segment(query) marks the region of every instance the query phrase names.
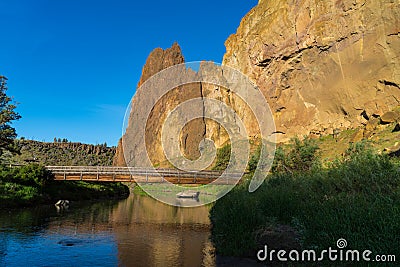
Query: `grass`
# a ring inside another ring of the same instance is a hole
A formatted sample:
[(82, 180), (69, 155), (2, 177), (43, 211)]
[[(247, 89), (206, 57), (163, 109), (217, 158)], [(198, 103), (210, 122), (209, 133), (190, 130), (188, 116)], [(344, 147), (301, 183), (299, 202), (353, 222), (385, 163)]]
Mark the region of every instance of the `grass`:
[[(327, 162), (333, 161), (339, 155), (343, 154), (347, 148), (349, 144), (354, 142), (353, 139), (358, 132), (363, 130), (363, 126), (355, 129), (348, 129), (340, 132), (336, 138), (330, 135), (321, 136), (316, 142), (320, 149), (321, 157)], [(387, 148), (391, 147), (400, 140), (400, 132), (392, 132), (395, 127), (396, 123), (389, 124), (383, 125), (378, 125), (369, 138), (363, 139), (371, 143), (369, 144), (379, 153), (383, 151)]]
[(222, 193), (227, 191), (230, 186), (224, 185), (208, 185), (207, 187), (203, 185), (185, 185), (183, 184), (178, 186), (169, 184), (141, 184), (140, 186), (136, 185), (133, 189), (133, 193), (139, 195), (146, 195), (146, 196), (150, 195), (156, 198), (162, 197), (161, 198), (169, 196), (174, 196), (178, 193), (184, 191), (191, 190), (196, 191), (200, 191), (200, 195), (199, 198), (202, 203), (206, 203), (213, 202), (218, 195)]
[[(345, 151), (343, 157), (337, 159), (324, 168), (319, 164), (307, 171), (302, 170), (291, 172), (279, 172), (271, 174), (261, 187), (254, 193), (247, 192), (248, 184), (239, 185), (226, 196), (218, 200), (210, 211), (210, 217), (212, 224), (212, 240), (216, 248), (216, 252), (221, 255), (248, 256), (255, 258), (256, 252), (266, 244), (270, 247), (278, 249), (287, 246), (298, 246), (304, 249), (312, 249), (321, 250), (336, 246), (336, 242), (340, 237), (347, 240), (349, 249), (370, 250), (375, 254), (393, 254), (400, 256), (400, 180), (399, 161), (391, 159), (387, 156), (376, 153), (362, 145), (354, 145)], [(281, 228), (292, 229), (293, 233), (288, 232), (275, 235)]]
[(52, 203), (60, 199), (67, 199), (71, 201), (89, 200), (96, 199), (122, 198), (129, 195), (129, 191), (128, 187), (119, 183), (94, 183), (78, 181), (53, 181), (51, 173), (42, 166), (36, 164), (26, 165), (26, 166), (11, 168), (4, 166), (0, 167), (0, 208), (13, 208), (43, 204)]

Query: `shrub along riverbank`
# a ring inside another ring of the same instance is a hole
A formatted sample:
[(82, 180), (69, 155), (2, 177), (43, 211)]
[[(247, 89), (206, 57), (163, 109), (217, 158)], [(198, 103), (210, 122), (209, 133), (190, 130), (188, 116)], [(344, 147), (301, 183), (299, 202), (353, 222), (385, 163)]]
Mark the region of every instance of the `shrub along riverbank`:
[(266, 245), (271, 249), (287, 249), (288, 253), (292, 249), (314, 249), (319, 252), (330, 247), (337, 250), (336, 241), (341, 238), (347, 239), (347, 249), (372, 250), (372, 256), (379, 254), (393, 254), (400, 258), (400, 174), (398, 162), (384, 155), (379, 155), (366, 148), (365, 144), (352, 145), (341, 158), (323, 167), (317, 154), (318, 148), (307, 138), (304, 143), (296, 139), (288, 150), (278, 149), (272, 173), (255, 193), (248, 193), (248, 183), (240, 184), (226, 196), (218, 200), (211, 210), (210, 217), (212, 224), (212, 240), (219, 255), (256, 257), (256, 253)]
[(67, 199), (72, 201), (118, 198), (126, 198), (129, 194), (129, 188), (121, 183), (93, 183), (77, 181), (54, 181), (51, 173), (42, 166), (34, 164), (18, 167), (14, 167), (0, 166), (0, 208), (15, 208), (20, 207), (54, 203), (60, 199)]

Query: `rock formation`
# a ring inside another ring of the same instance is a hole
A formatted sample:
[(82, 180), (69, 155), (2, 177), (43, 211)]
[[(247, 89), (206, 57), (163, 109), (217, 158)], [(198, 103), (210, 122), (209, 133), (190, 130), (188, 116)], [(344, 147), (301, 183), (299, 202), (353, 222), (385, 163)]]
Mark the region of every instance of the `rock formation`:
[(126, 166), (122, 144), (122, 138), (121, 138), (118, 143), (112, 165), (115, 166)]
[(356, 127), (366, 122), (365, 117), (379, 116), (400, 104), (400, 2), (391, 0), (370, 1), (362, 0), (311, 1), (309, 0), (275, 1), (260, 0), (257, 6), (250, 11), (242, 20), (236, 34), (230, 36), (225, 44), (227, 50), (222, 63), (236, 68), (250, 77), (262, 91), (274, 114), (277, 131), (282, 142), (295, 135), (332, 133), (333, 129)]
[[(146, 152), (143, 146), (139, 147), (133, 151), (130, 160), (135, 160), (136, 158), (145, 157), (143, 153), (147, 152), (153, 164), (157, 164), (166, 160), (161, 143), (161, 134), (162, 126), (168, 113), (175, 108), (178, 104), (190, 99), (195, 98), (202, 97), (201, 84), (195, 83), (181, 86), (173, 89), (157, 101), (156, 105), (153, 107), (146, 124), (146, 132), (145, 136), (146, 142)], [(138, 85), (138, 90), (145, 90), (141, 86), (153, 75), (169, 67), (179, 64), (184, 63), (184, 58), (182, 54), (181, 49), (176, 42), (172, 47), (165, 50), (157, 48), (151, 52), (143, 68), (142, 75)], [(183, 152), (187, 158), (195, 158), (199, 156), (198, 145), (205, 135), (205, 123), (203, 119), (196, 119), (187, 124), (182, 130), (180, 139)], [(146, 109), (148, 104), (141, 100), (137, 93), (131, 104), (132, 108), (128, 123), (127, 131), (135, 135), (132, 130), (135, 124), (135, 118)], [(123, 149), (122, 142), (120, 139), (117, 149), (113, 164), (117, 166), (126, 166)], [(143, 92), (151, 96), (153, 92)]]
[[(335, 131), (366, 125), (366, 133), (374, 124), (374, 120), (400, 105), (400, 1), (388, 0), (373, 1), (359, 0), (313, 1), (309, 0), (275, 1), (260, 0), (258, 4), (243, 18), (237, 31), (227, 39), (223, 64), (236, 69), (248, 76), (262, 92), (272, 111), (275, 118), (277, 141), (286, 141), (294, 136), (331, 134)], [(160, 142), (161, 131), (160, 127), (168, 112), (181, 102), (194, 97), (205, 97), (221, 100), (233, 108), (244, 122), (249, 135), (254, 138), (258, 135), (257, 123), (247, 104), (228, 89), (208, 84), (191, 84), (174, 89), (159, 100), (153, 109), (147, 124), (146, 133), (146, 147), (154, 165), (165, 160)], [(181, 146), (184, 153), (188, 158), (196, 158), (199, 154), (198, 143), (206, 137), (211, 138), (219, 148), (228, 141), (228, 136), (221, 126), (207, 119), (197, 119), (186, 125), (181, 134)], [(146, 62), (138, 87), (154, 74), (168, 67), (185, 62), (180, 47), (176, 44), (165, 50), (158, 48), (151, 52)], [(134, 100), (128, 128), (134, 125), (134, 116), (142, 111), (140, 105)], [(114, 161), (114, 165), (125, 165), (120, 141)]]
[[(117, 166), (147, 166), (147, 163), (141, 162), (143, 158), (149, 158), (152, 165), (156, 166), (161, 163), (168, 163), (162, 167), (169, 166), (162, 143), (162, 130), (166, 122), (167, 115), (181, 104), (189, 100), (209, 98), (221, 101), (232, 107), (247, 129), (252, 129), (248, 133), (252, 137), (257, 137), (258, 129), (255, 118), (243, 100), (221, 85), (216, 85), (203, 82), (190, 82), (204, 76), (213, 77), (219, 75), (220, 80), (225, 80), (221, 69), (205, 62), (195, 66), (189, 65), (181, 65), (172, 72), (173, 77), (164, 77), (162, 87), (168, 88), (168, 92), (159, 98), (157, 93), (158, 81), (155, 86), (148, 84), (154, 81), (148, 81), (150, 77), (169, 67), (180, 64), (185, 62), (180, 47), (175, 43), (172, 47), (165, 50), (158, 48), (151, 52), (147, 60), (134, 98), (131, 103), (131, 109), (127, 128), (124, 136), (119, 142), (113, 164)], [(192, 113), (196, 108), (201, 117), (190, 121), (178, 132), (167, 134), (178, 136), (179, 150), (173, 149), (175, 158), (180, 158), (182, 154), (188, 159), (197, 159), (201, 156), (200, 149), (201, 141), (208, 138), (214, 141), (217, 149), (230, 140), (227, 132), (224, 127), (229, 127), (236, 134), (243, 132), (235, 123), (235, 118), (225, 112), (222, 108), (217, 106), (206, 107), (203, 101), (200, 106), (192, 107), (185, 111), (181, 110), (175, 115), (171, 117), (174, 125), (178, 125), (182, 120), (185, 114)], [(183, 84), (169, 89), (169, 82), (177, 79)], [(145, 125), (145, 141), (141, 141), (141, 125)], [(222, 125), (207, 118), (207, 116), (219, 119), (227, 125)], [(151, 111), (146, 119), (142, 117), (150, 107)], [(176, 127), (170, 130), (180, 130)], [(191, 69), (198, 67), (197, 71)], [(177, 141), (168, 141), (172, 143)]]

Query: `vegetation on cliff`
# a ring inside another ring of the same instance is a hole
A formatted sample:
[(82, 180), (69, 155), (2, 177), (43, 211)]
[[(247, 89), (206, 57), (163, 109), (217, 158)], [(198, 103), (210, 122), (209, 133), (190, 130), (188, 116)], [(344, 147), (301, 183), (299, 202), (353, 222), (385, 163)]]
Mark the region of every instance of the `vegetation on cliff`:
[(16, 154), (6, 153), (2, 156), (2, 162), (5, 164), (22, 165), (32, 161), (39, 164), (46, 165), (55, 165), (76, 166), (80, 165), (85, 166), (111, 166), (115, 151), (115, 147), (107, 147), (106, 144), (95, 145), (72, 142), (41, 142), (32, 140), (18, 139), (15, 142), (15, 146), (19, 148), (20, 153)]
[(247, 182), (238, 186), (226, 196), (218, 200), (209, 214), (212, 224), (212, 238), (218, 254), (255, 257), (257, 251), (267, 245), (269, 249), (315, 249), (319, 251), (334, 246), (339, 238), (346, 238), (349, 249), (370, 250), (376, 254), (400, 254), (399, 244), (400, 240), (396, 233), (400, 233), (400, 174), (398, 158), (391, 158), (387, 155), (377, 154), (363, 142), (351, 145), (342, 156), (323, 167), (314, 142), (307, 139), (304, 143), (296, 139), (288, 148), (280, 150), (282, 157), (278, 155), (274, 164), (274, 171), (256, 192), (249, 194)]

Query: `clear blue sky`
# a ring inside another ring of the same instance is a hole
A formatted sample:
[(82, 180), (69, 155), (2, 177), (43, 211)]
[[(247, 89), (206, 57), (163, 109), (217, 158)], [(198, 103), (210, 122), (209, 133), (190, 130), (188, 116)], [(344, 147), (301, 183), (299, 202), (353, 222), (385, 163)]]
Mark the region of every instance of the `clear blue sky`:
[(0, 74), (8, 76), (8, 92), (19, 104), (17, 110), (23, 118), (14, 124), (20, 137), (42, 141), (52, 141), (54, 137), (66, 138), (72, 141), (97, 144), (106, 142), (110, 145), (116, 145), (122, 131), (123, 118), (126, 107), (134, 93), (144, 63), (150, 51), (157, 47), (168, 48), (177, 40), (182, 48), (186, 61), (211, 60), (220, 63), (225, 52), (224, 42), (230, 34), (235, 33), (242, 17), (257, 4), (257, 0), (150, 1), (58, 0), (0, 0), (0, 23), (1, 27), (0, 58)]

